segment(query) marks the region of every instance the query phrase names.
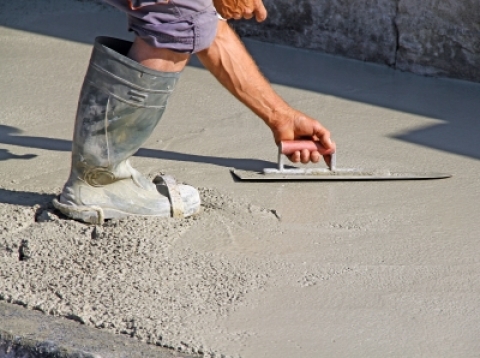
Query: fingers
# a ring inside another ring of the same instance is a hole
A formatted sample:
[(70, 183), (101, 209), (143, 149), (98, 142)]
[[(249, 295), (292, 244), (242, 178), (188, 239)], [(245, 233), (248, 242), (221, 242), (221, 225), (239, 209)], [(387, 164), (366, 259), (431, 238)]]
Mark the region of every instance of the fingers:
[(310, 154), (310, 161), (314, 163), (317, 163), (321, 160), (319, 159), (323, 156), (317, 151), (312, 151)]
[(249, 9), (245, 9), (243, 16), (243, 18), (247, 19), (251, 19), (253, 16), (253, 12)]
[(243, 14), (238, 13), (234, 13), (232, 16), (233, 19), (238, 20), (243, 19), (241, 18), (247, 19), (251, 19), (253, 16), (253, 14), (251, 10), (250, 9), (246, 9)]
[(256, 0), (254, 4), (254, 9), (256, 10), (251, 10), (253, 9), (247, 7), (243, 10), (243, 14), (237, 13), (233, 14), (233, 18), (237, 20), (242, 18), (247, 19), (251, 19), (255, 14), (255, 17), (257, 22), (261, 22), (265, 20), (267, 16), (267, 11), (261, 0)]
[[(294, 152), (292, 155), (288, 156), (289, 160), (294, 163), (296, 163), (300, 162), (304, 164), (306, 164), (310, 162), (317, 163), (319, 162), (322, 157), (322, 155), (317, 151), (310, 151), (305, 149), (303, 150)], [(324, 156), (326, 157), (330, 157), (329, 154), (328, 156)]]
[(235, 2), (231, 0), (213, 0), (214, 5), (216, 9), (219, 13), (224, 19), (233, 19), (238, 20), (243, 18), (248, 19), (255, 17), (258, 22), (261, 22), (265, 20), (267, 16), (267, 11), (262, 1), (263, 0), (244, 0)]
[(297, 151), (295, 152), (291, 155), (288, 156), (289, 160), (294, 163), (296, 163), (300, 162), (300, 151)]
[(309, 163), (310, 159), (310, 151), (305, 149), (303, 149), (300, 153), (300, 161), (304, 164), (305, 164)]

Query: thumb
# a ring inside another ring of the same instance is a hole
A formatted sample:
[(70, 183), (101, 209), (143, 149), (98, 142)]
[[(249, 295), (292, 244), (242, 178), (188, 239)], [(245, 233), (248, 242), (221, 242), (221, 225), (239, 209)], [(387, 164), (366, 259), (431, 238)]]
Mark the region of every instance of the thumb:
[(317, 129), (315, 133), (315, 135), (318, 139), (318, 140), (325, 149), (327, 149), (329, 154), (334, 153), (336, 148), (336, 144), (332, 141), (330, 137), (330, 133), (327, 129), (320, 125)]
[(267, 11), (262, 1), (263, 0), (256, 0), (255, 3), (255, 17), (257, 22), (261, 22), (265, 20), (267, 17)]
[(335, 153), (336, 149), (336, 144), (329, 138), (331, 137), (324, 137), (326, 138), (321, 138), (320, 141), (323, 147), (327, 149), (327, 153), (330, 154), (331, 154)]

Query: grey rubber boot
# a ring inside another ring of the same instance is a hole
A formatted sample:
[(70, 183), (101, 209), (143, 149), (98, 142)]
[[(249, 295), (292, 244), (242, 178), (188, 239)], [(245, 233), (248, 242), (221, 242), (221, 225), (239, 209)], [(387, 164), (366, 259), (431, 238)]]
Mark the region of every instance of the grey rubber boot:
[(200, 211), (200, 198), (197, 190), (191, 186), (176, 184), (172, 177), (158, 176), (152, 181), (148, 180), (130, 165), (128, 158), (132, 156), (148, 138), (159, 121), (180, 74), (154, 71), (143, 66), (127, 57), (131, 42), (105, 37), (98, 37), (95, 42), (89, 66), (80, 95), (73, 139), (71, 174), (60, 196), (52, 202), (56, 208), (69, 217), (89, 223), (100, 224), (106, 219), (133, 216), (187, 217)]

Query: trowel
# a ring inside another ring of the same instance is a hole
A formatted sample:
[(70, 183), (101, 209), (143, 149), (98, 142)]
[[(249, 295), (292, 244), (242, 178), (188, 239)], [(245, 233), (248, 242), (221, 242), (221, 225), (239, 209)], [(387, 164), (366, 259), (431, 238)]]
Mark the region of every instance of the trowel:
[(357, 181), (370, 180), (417, 180), (450, 178), (451, 174), (428, 172), (391, 172), (388, 170), (368, 170), (357, 168), (337, 168), (337, 153), (332, 153), (329, 168), (318, 167), (306, 168), (285, 167), (284, 157), (292, 154), (303, 149), (307, 149), (311, 151), (318, 150), (322, 155), (327, 153), (320, 143), (315, 141), (301, 140), (295, 141), (282, 141), (278, 146), (278, 168), (266, 168), (259, 172), (233, 169), (231, 170), (234, 175), (241, 180), (249, 181), (300, 180), (334, 180), (338, 181), (353, 180)]

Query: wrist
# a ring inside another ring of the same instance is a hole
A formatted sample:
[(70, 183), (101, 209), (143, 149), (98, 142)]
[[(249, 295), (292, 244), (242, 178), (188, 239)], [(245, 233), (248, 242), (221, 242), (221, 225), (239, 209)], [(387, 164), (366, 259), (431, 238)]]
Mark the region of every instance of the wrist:
[(268, 127), (273, 131), (277, 131), (286, 126), (290, 126), (294, 119), (296, 111), (290, 107), (285, 103), (274, 105), (268, 117), (264, 120)]

